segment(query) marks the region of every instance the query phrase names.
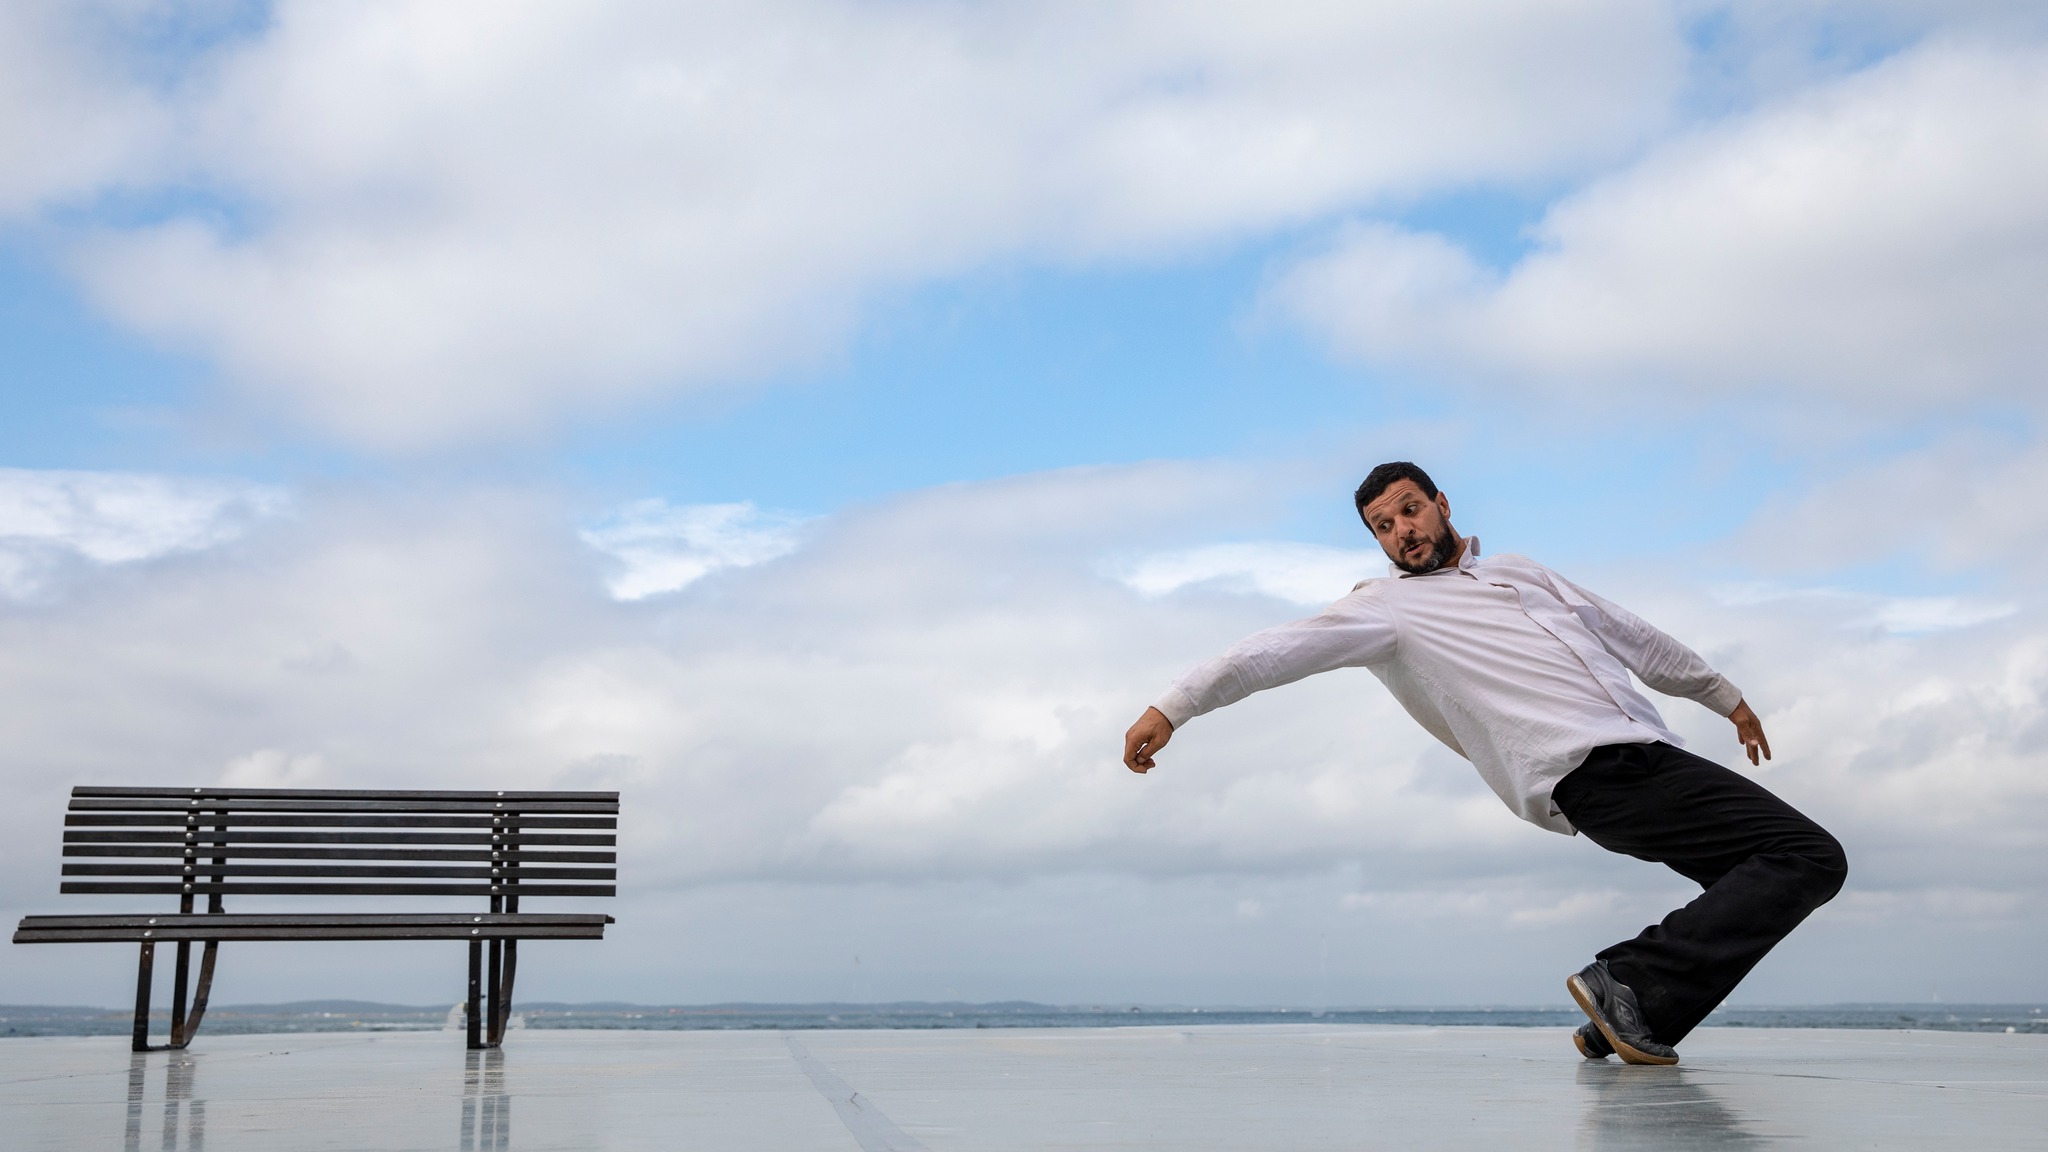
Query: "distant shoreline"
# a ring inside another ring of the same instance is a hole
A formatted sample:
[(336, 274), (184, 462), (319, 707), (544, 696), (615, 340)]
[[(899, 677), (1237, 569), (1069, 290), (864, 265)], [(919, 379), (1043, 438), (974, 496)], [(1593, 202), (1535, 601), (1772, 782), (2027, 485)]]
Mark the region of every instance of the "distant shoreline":
[[(1101, 1004), (1065, 1006), (1020, 1002), (981, 1003), (793, 1004), (735, 1003), (700, 1005), (572, 1004), (539, 1001), (515, 1005), (519, 1026), (531, 1029), (637, 1030), (642, 1031), (728, 1030), (1042, 1028), (1304, 1023), (1419, 1026), (1574, 1027), (1584, 1019), (1576, 1009), (1560, 1007), (1332, 1008)], [(1855, 1004), (1730, 1007), (1716, 1012), (1705, 1025), (1719, 1027), (1894, 1029), (2048, 1034), (2048, 1003), (1988, 1004)], [(459, 1007), (402, 1005), (355, 1001), (306, 1001), (271, 1005), (215, 1005), (207, 1012), (205, 1032), (230, 1034), (444, 1030), (459, 1026)], [(127, 1035), (132, 1025), (132, 1009), (74, 1006), (0, 1005), (0, 1037)]]

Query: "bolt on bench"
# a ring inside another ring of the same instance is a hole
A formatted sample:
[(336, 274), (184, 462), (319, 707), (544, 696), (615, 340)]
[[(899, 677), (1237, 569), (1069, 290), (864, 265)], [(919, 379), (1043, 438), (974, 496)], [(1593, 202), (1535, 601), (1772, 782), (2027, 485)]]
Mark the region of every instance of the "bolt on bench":
[[(129, 942), (141, 944), (132, 1048), (146, 1052), (155, 945), (177, 943), (169, 1048), (185, 1048), (196, 1033), (205, 1011), (221, 941), (461, 940), (468, 941), (467, 1042), (472, 1049), (498, 1046), (506, 1031), (520, 939), (601, 939), (612, 917), (602, 914), (521, 913), (521, 898), (615, 896), (617, 792), (283, 790), (75, 787), (65, 821), (62, 893), (174, 895), (180, 899), (176, 914), (28, 916), (17, 926), (14, 943)], [(227, 913), (228, 896), (486, 897), (489, 912)], [(189, 1016), (186, 998), (192, 943), (205, 945)], [(487, 1023), (479, 999), (488, 989)]]

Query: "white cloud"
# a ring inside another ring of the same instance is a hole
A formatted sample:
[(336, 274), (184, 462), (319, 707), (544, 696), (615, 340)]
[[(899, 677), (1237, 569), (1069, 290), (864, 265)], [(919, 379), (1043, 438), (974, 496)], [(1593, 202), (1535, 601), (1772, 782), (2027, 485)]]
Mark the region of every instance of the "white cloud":
[(750, 566), (783, 556), (797, 549), (799, 517), (762, 513), (749, 503), (672, 506), (657, 498), (632, 502), (581, 534), (583, 541), (617, 561), (619, 569), (606, 583), (613, 597), (631, 602), (679, 590), (718, 569)]
[(2024, 889), (2004, 889), (1935, 887), (1902, 891), (1871, 889), (1844, 893), (1842, 916), (1883, 921), (1910, 918), (1919, 922), (1982, 919), (2019, 919), (2031, 913), (2034, 894)]
[(98, 5), (22, 0), (0, 6), (0, 222), (32, 214), (40, 208), (91, 195), (129, 178), (144, 178), (161, 172), (169, 120), (140, 83), (125, 75), (94, 39), (107, 13)]
[(1492, 272), (1440, 237), (1358, 225), (1277, 281), (1271, 297), (1347, 350), (1368, 359), (1449, 366), (1570, 391), (1682, 392), (1706, 398), (1789, 388), (1905, 414), (1966, 397), (2035, 402), (2048, 338), (2041, 301), (2048, 296), (2048, 52), (2025, 40), (2008, 45), (1935, 41), (1845, 79), (1789, 95), (1771, 108), (1661, 144), (1634, 167), (1561, 199), (1535, 230), (1536, 250), (1503, 274)]
[(1627, 915), (1654, 914), (1655, 901), (1643, 901), (1641, 890), (1626, 893), (1615, 889), (1589, 889), (1561, 894), (1543, 887), (1511, 883), (1499, 884), (1402, 888), (1397, 887), (1344, 893), (1337, 900), (1338, 907), (1348, 912), (1371, 911), (1398, 921), (1437, 921), (1473, 919), (1521, 930), (1578, 924), (1619, 913)]
[(2011, 617), (2019, 612), (2019, 606), (2011, 602), (1956, 596), (1906, 596), (1856, 592), (1835, 588), (1803, 588), (1770, 583), (1754, 583), (1721, 587), (1714, 592), (1723, 603), (1739, 606), (1806, 600), (1849, 608), (1856, 613), (1843, 622), (1846, 628), (1875, 628), (1893, 635), (1911, 635), (1966, 628)]
[(2048, 552), (2048, 503), (2037, 496), (2048, 489), (2048, 448), (2026, 424), (2012, 421), (2008, 413), (1994, 427), (1949, 434), (1924, 445), (1836, 465), (1818, 475), (1810, 486), (1789, 490), (1772, 499), (1746, 526), (1739, 541), (1741, 551), (1812, 571), (1904, 557), (1925, 571), (1950, 577), (1975, 577), (1980, 582), (2001, 582)]
[(1881, 599), (1871, 617), (1877, 626), (1892, 634), (1907, 635), (1969, 627), (2009, 618), (2018, 612), (2018, 606), (2012, 603), (1980, 602), (1960, 597), (1890, 597)]
[(1551, 900), (1535, 899), (1508, 913), (1509, 924), (1519, 927), (1540, 927), (1561, 924), (1581, 923), (1612, 911), (1620, 901), (1622, 894), (1614, 890), (1574, 892)]
[(0, 468), (0, 594), (19, 600), (42, 595), (65, 565), (83, 561), (98, 566), (127, 564), (213, 547), (241, 536), (253, 522), (281, 513), (288, 499), (279, 489), (260, 485), (133, 473), (38, 470)]
[(1532, 5), (1489, 1), (1247, 8), (1235, 4), (881, 5), (821, 0), (513, 6), (436, 1), (366, 6), (281, 2), (268, 26), (166, 90), (164, 113), (181, 128), (157, 142), (156, 181), (215, 192), (233, 205), (102, 232), (79, 250), (77, 268), (123, 321), (218, 358), (249, 395), (363, 445), (400, 450), (544, 426), (552, 418), (655, 393), (726, 383), (834, 348), (870, 294), (1010, 260), (1147, 260), (1445, 186), (1554, 177), (1633, 145), (1659, 125), (1684, 73), (1684, 48), (1670, 12), (1617, 0)]
[(222, 786), (252, 788), (301, 788), (318, 786), (325, 774), (325, 759), (317, 754), (292, 755), (280, 749), (260, 749), (228, 761), (217, 782)]
[(1158, 553), (1114, 563), (1109, 569), (1128, 586), (1148, 596), (1164, 595), (1192, 585), (1209, 585), (1228, 590), (1248, 590), (1298, 605), (1321, 606), (1340, 598), (1361, 580), (1386, 574), (1386, 558), (1377, 550), (1355, 550), (1281, 542), (1210, 545)]

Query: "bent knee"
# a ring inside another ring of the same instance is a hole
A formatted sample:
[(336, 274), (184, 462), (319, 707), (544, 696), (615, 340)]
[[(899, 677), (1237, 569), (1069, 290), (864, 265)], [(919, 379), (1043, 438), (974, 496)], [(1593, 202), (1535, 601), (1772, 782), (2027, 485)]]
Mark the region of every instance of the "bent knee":
[(1813, 889), (1815, 907), (1830, 900), (1842, 889), (1848, 875), (1848, 863), (1846, 853), (1839, 841), (1823, 830), (1816, 828), (1818, 841), (1800, 853), (1813, 867), (1814, 875)]

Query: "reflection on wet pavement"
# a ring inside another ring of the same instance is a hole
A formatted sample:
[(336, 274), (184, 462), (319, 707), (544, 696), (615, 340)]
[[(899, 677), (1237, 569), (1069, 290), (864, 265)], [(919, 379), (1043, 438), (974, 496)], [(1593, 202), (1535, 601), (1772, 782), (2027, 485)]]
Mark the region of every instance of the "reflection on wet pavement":
[(189, 1051), (175, 1051), (158, 1054), (153, 1062), (150, 1054), (129, 1052), (125, 1137), (124, 1148), (129, 1152), (138, 1152), (142, 1148), (148, 1073), (152, 1062), (162, 1066), (163, 1084), (160, 1112), (160, 1140), (155, 1146), (166, 1152), (188, 1149), (197, 1152), (205, 1146), (206, 1101), (193, 1095), (199, 1059)]
[(465, 1052), (465, 1071), (461, 1110), (461, 1130), (459, 1147), (462, 1152), (489, 1152), (510, 1147), (512, 1100), (504, 1089), (504, 1052), (500, 1049)]
[(760, 1152), (918, 1148), (941, 1152), (1320, 1150), (1396, 1147), (1710, 1152), (1783, 1146), (1916, 1149), (2039, 1147), (2048, 1125), (2048, 1035), (1704, 1028), (1690, 1037), (1676, 1069), (1581, 1061), (1560, 1029), (1327, 1025), (1242, 1026), (805, 1032), (524, 1032), (503, 1050), (468, 1052), (444, 1033), (203, 1036), (190, 1051), (129, 1054), (123, 1037), (0, 1039), (0, 1142), (11, 1152), (100, 1151), (122, 1132), (126, 1149), (334, 1152), (732, 1148)]
[(1727, 1095), (1712, 1088), (1689, 1068), (1629, 1066), (1612, 1060), (1582, 1063), (1576, 1077), (1581, 1088), (1590, 1092), (1580, 1123), (1580, 1148), (1598, 1152), (1621, 1149), (1732, 1150), (1761, 1148), (1772, 1141), (1747, 1128)]

